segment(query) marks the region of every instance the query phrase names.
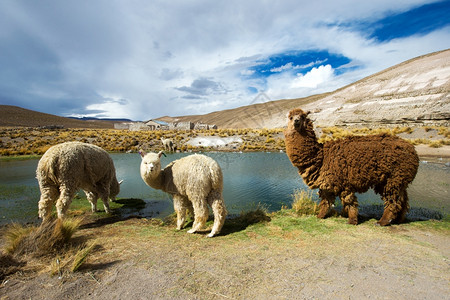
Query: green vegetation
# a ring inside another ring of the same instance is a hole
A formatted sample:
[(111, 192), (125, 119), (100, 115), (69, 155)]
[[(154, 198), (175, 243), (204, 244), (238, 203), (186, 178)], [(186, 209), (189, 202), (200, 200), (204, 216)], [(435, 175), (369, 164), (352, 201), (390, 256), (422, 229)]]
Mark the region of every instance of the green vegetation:
[[(109, 152), (136, 152), (141, 148), (151, 151), (158, 151), (162, 150), (161, 137), (173, 139), (179, 151), (215, 151), (219, 150), (230, 151), (279, 151), (285, 149), (283, 128), (269, 129), (223, 129), (180, 131), (171, 130), (159, 131), (136, 131), (109, 129), (59, 129), (55, 130), (20, 128), (0, 128), (0, 159), (9, 159), (15, 157), (28, 158), (42, 155), (51, 146), (59, 143), (76, 140), (91, 143), (101, 147)], [(416, 129), (409, 127), (381, 128), (357, 128), (328, 127), (322, 128), (319, 143), (340, 138), (351, 135), (361, 135), (385, 133), (395, 135), (402, 134), (411, 135)], [(237, 136), (242, 138), (243, 142), (237, 149), (210, 147), (195, 147), (187, 144), (188, 140), (200, 136), (230, 137)], [(420, 139), (406, 138), (415, 145), (427, 143), (431, 147), (440, 147), (444, 145), (450, 145), (450, 132), (447, 127), (436, 127), (426, 126), (422, 128), (426, 133), (440, 135), (442, 139), (432, 139), (424, 138)]]
[[(315, 215), (317, 211), (317, 205), (310, 192), (296, 191), (293, 196), (292, 207), (283, 207), (280, 211), (269, 213), (263, 206), (258, 205), (253, 209), (233, 218), (227, 219), (220, 235), (212, 239), (204, 238), (212, 227), (213, 219), (209, 220), (204, 231), (197, 234), (186, 234), (192, 224), (192, 217), (188, 222), (187, 227), (180, 231), (176, 230), (176, 217), (174, 213), (163, 220), (138, 218), (122, 220), (118, 216), (118, 208), (125, 206), (142, 207), (142, 199), (121, 199), (110, 204), (113, 210), (112, 216), (102, 213), (90, 213), (90, 203), (84, 198), (74, 199), (67, 219), (62, 222), (57, 220), (46, 223), (38, 227), (13, 224), (7, 226), (3, 234), (5, 254), (0, 254), (0, 258), (6, 261), (25, 260), (27, 268), (46, 272), (60, 277), (69, 276), (75, 272), (83, 270), (90, 261), (95, 261), (100, 258), (118, 260), (140, 257), (147, 260), (152, 258), (145, 256), (150, 243), (158, 246), (152, 248), (192, 245), (198, 249), (213, 247), (222, 251), (234, 251), (237, 244), (244, 248), (255, 247), (264, 251), (277, 247), (282, 248), (300, 244), (305, 245), (313, 244), (316, 252), (326, 252), (324, 242), (345, 249), (346, 240), (355, 243), (362, 243), (366, 240), (384, 238), (404, 240), (404, 234), (393, 235), (393, 230), (401, 232), (416, 230), (438, 232), (445, 235), (450, 231), (450, 220), (448, 216), (440, 221), (433, 220), (413, 222), (387, 227), (374, 227), (375, 220), (368, 220), (357, 226), (349, 225), (346, 218), (334, 217), (319, 220)], [(3, 269), (0, 264), (0, 275), (20, 271), (25, 265), (15, 265), (15, 269)]]

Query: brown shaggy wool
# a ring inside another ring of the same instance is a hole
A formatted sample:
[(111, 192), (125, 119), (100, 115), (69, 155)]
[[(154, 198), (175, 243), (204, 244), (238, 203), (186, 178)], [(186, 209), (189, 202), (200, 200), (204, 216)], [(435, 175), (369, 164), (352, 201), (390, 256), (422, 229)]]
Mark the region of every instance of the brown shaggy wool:
[(363, 136), (352, 136), (322, 144), (317, 141), (312, 122), (303, 110), (298, 108), (290, 111), (288, 115), (288, 126), (284, 133), (285, 135), (286, 152), (293, 165), (298, 168), (299, 173), (307, 185), (311, 188), (318, 188), (321, 201), (319, 205), (320, 209), (318, 217), (323, 218), (328, 214), (337, 196), (341, 199), (343, 206), (343, 214), (348, 215), (350, 224), (358, 224), (358, 204), (355, 193), (363, 193), (371, 188), (383, 198), (385, 210), (382, 217), (377, 223), (381, 225), (388, 225), (392, 222), (403, 222), (409, 207), (406, 189), (415, 177), (418, 169), (419, 159), (414, 146), (400, 138), (386, 134)]

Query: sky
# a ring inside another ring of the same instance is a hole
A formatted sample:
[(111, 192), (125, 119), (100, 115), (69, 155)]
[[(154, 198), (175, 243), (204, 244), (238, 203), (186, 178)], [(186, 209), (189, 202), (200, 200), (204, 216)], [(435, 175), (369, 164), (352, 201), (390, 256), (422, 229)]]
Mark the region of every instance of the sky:
[(0, 104), (11, 105), (62, 116), (113, 118), (126, 118), (134, 120), (147, 120), (163, 116), (176, 116), (201, 114), (248, 105), (262, 101), (298, 98), (335, 90), (365, 77), (414, 57), (450, 48), (450, 1), (393, 0), (291, 0), (268, 1), (240, 0), (173, 0), (169, 1), (143, 0), (0, 0)]

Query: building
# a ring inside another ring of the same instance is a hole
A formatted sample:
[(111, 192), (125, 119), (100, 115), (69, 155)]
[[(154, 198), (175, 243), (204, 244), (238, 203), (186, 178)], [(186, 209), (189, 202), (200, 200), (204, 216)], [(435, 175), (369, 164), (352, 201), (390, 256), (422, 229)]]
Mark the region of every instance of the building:
[(149, 128), (149, 130), (168, 130), (169, 128), (169, 124), (163, 121), (155, 120), (151, 120), (145, 123)]
[(194, 129), (194, 123), (190, 122), (173, 122), (168, 124), (170, 130), (190, 130)]
[(195, 130), (200, 130), (204, 129), (206, 130), (213, 129), (217, 129), (217, 126), (215, 125), (211, 125), (200, 122), (197, 122), (194, 127)]

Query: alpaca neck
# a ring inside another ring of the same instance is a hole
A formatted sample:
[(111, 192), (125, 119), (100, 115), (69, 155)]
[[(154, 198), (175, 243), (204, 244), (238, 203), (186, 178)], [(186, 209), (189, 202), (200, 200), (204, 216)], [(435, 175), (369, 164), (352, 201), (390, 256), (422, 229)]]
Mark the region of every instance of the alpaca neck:
[(148, 185), (155, 189), (159, 189), (164, 191), (164, 171), (162, 170), (156, 175), (149, 177), (151, 176), (146, 177), (146, 180), (145, 180)]
[(319, 175), (323, 160), (323, 145), (318, 142), (312, 126), (308, 126), (305, 130), (301, 131), (289, 128), (285, 131), (286, 147), (286, 152), (293, 165), (298, 168), (300, 174), (307, 185), (313, 188), (316, 186), (315, 182)]

